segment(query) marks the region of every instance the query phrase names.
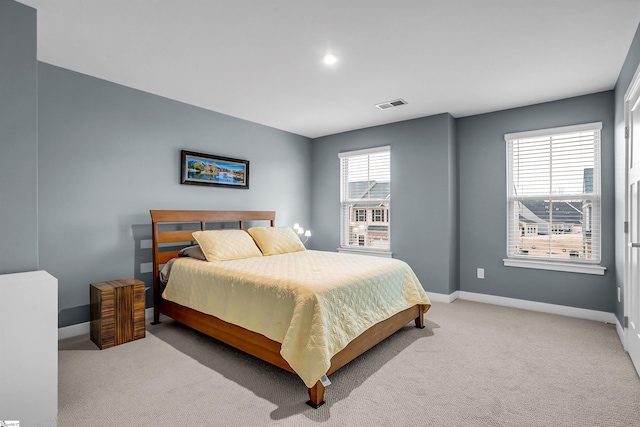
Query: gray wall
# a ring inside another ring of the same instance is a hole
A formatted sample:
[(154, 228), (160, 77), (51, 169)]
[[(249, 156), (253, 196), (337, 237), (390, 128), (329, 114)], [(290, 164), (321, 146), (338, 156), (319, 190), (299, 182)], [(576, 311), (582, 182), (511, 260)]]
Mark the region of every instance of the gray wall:
[[(59, 279), (59, 325), (64, 326), (88, 320), (89, 283), (134, 276), (151, 285), (151, 274), (140, 272), (140, 264), (151, 262), (151, 249), (141, 249), (151, 236), (149, 209), (275, 210), (278, 225), (310, 224), (310, 139), (195, 107), (46, 64), (39, 63), (39, 199), (40, 267)], [(179, 184), (180, 171), (180, 149), (250, 160), (250, 186), (248, 190), (187, 185)]]
[[(614, 311), (614, 298), (616, 274), (614, 260), (614, 202), (613, 91), (600, 93), (487, 114), (457, 119), (457, 132), (459, 156), (460, 234), (460, 290), (479, 293), (610, 312)], [(502, 259), (506, 257), (506, 152), (505, 133), (570, 125), (598, 121), (604, 123), (601, 134), (602, 156), (602, 265), (608, 268), (605, 276), (505, 267)], [(485, 269), (485, 279), (476, 279), (476, 270), (479, 266)]]
[(0, 274), (34, 270), (38, 269), (37, 186), (38, 163), (37, 150), (37, 69), (36, 44), (36, 10), (11, 0), (0, 0), (0, 243)]
[(626, 245), (623, 226), (625, 219), (625, 145), (624, 129), (625, 125), (624, 110), (624, 97), (630, 83), (640, 63), (640, 26), (636, 33), (615, 87), (615, 207), (615, 240), (616, 258), (615, 262), (616, 278), (616, 286), (620, 288), (621, 298), (619, 303), (616, 298), (615, 312), (622, 325), (624, 315), (624, 269)]
[(353, 131), (315, 139), (312, 146), (312, 196), (311, 205), (313, 238), (309, 241), (314, 249), (334, 251), (340, 246), (339, 223), (340, 190), (338, 153), (353, 150), (387, 145), (391, 145), (391, 248), (394, 257), (405, 261), (413, 268), (425, 289), (432, 292), (448, 294), (457, 286), (457, 238), (455, 234), (457, 228), (455, 208), (457, 201), (454, 119), (448, 114), (433, 116)]

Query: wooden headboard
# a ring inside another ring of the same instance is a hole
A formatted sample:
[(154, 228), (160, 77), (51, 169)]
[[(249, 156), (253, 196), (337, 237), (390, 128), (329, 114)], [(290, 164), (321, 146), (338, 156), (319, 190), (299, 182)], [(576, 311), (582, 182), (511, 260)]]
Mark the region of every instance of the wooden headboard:
[[(178, 256), (178, 251), (160, 251), (160, 245), (164, 243), (193, 242), (192, 231), (206, 230), (206, 224), (217, 223), (238, 223), (238, 228), (243, 230), (245, 222), (254, 221), (269, 221), (270, 226), (274, 226), (275, 220), (275, 211), (216, 211), (182, 210), (151, 210), (154, 260), (154, 271), (157, 276), (159, 266)], [(160, 231), (158, 225), (162, 223), (175, 224), (178, 230)]]
[[(171, 243), (180, 244), (194, 241), (192, 234), (194, 231), (206, 229), (207, 224), (219, 223), (237, 223), (239, 229), (244, 229), (244, 222), (268, 221), (270, 226), (275, 226), (275, 211), (218, 211), (196, 210), (151, 210), (153, 250), (153, 266), (154, 304), (158, 302), (159, 284), (159, 270), (161, 265), (178, 256), (179, 250), (170, 247), (165, 250), (161, 250), (161, 245)], [(172, 224), (171, 230), (160, 231), (159, 224)]]

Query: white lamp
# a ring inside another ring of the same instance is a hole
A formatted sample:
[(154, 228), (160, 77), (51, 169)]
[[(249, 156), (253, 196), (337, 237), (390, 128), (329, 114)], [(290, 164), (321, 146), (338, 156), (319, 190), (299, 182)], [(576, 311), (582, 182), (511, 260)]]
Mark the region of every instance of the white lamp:
[(297, 223), (295, 223), (293, 227), (294, 231), (301, 237), (299, 238), (305, 237), (305, 239), (302, 243), (306, 243), (311, 235), (311, 234), (310, 230), (306, 230)]

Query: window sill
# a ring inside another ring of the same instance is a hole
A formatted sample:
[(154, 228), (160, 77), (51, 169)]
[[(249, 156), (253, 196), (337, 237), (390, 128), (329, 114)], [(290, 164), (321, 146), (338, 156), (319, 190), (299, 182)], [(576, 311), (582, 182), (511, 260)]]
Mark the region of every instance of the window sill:
[(345, 247), (341, 247), (336, 250), (340, 253), (347, 253), (361, 255), (365, 255), (382, 257), (387, 258), (392, 258), (392, 252), (383, 250), (375, 249), (370, 249)]
[(587, 264), (555, 262), (540, 260), (533, 260), (515, 259), (503, 259), (504, 266), (508, 267), (512, 267), (536, 269), (555, 271), (569, 272), (578, 273), (598, 275), (604, 275), (607, 268), (599, 265)]

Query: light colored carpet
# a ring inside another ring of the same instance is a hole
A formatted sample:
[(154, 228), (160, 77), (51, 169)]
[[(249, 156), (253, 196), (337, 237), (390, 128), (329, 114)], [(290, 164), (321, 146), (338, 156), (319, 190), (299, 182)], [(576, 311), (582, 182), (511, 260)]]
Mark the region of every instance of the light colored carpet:
[(459, 300), (451, 304), (435, 304), (427, 314), (426, 329), (419, 330), (409, 325), (331, 376), (332, 385), (326, 389), (326, 405), (316, 410), (304, 404), (308, 397), (304, 384), (294, 375), (274, 367), (165, 318), (160, 326), (148, 325), (146, 338), (101, 351), (84, 335), (59, 342), (59, 426), (316, 426), (640, 426), (640, 381), (618, 338), (614, 326), (596, 322)]

